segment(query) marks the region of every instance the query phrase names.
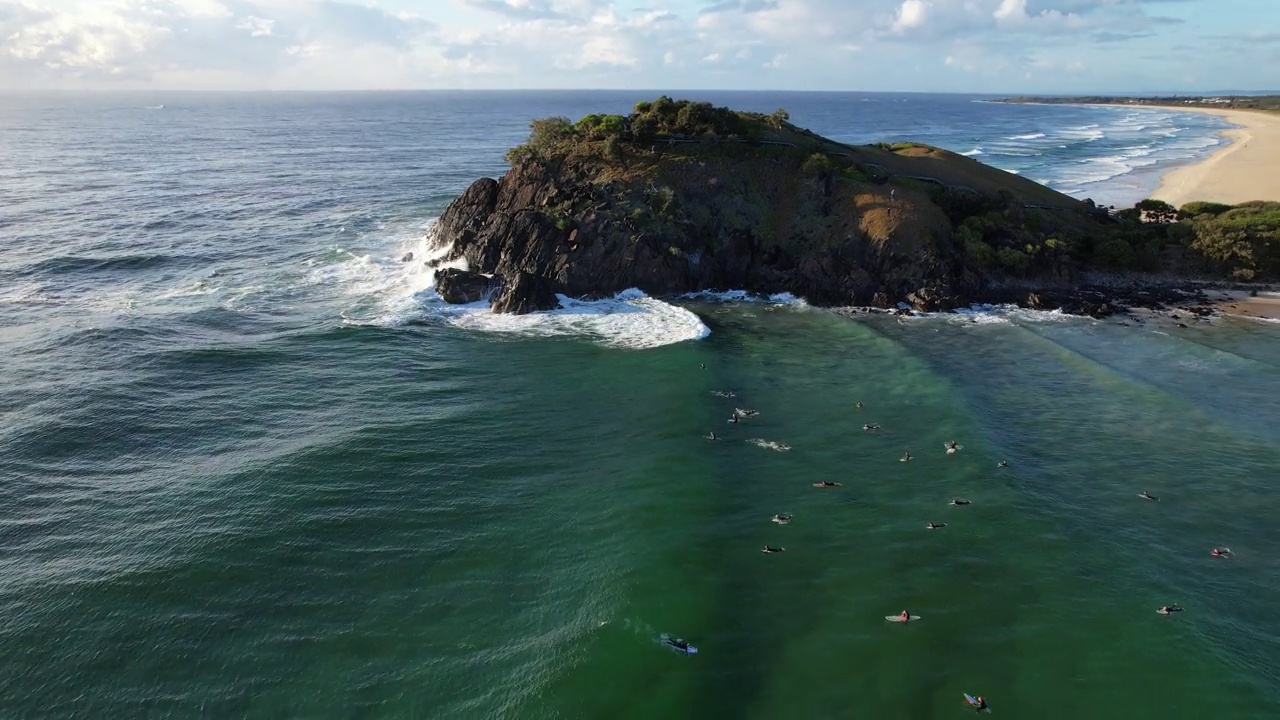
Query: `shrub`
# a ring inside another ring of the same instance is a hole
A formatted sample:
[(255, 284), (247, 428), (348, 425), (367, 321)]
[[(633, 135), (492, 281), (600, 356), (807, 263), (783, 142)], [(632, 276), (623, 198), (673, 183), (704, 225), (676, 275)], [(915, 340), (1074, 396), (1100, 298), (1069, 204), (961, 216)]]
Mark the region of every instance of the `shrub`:
[(813, 153), (801, 164), (801, 171), (804, 175), (811, 176), (825, 176), (831, 173), (835, 168), (834, 164), (830, 158), (824, 153)]
[(1135, 253), (1133, 247), (1125, 240), (1114, 236), (1101, 242), (1094, 249), (1095, 260), (1106, 266), (1117, 269), (1127, 269), (1133, 267), (1135, 260)]
[(1141, 219), (1146, 222), (1167, 223), (1171, 222), (1176, 218), (1178, 211), (1174, 206), (1164, 201), (1148, 198), (1137, 203), (1134, 208), (1139, 211)]
[(567, 118), (558, 116), (534, 120), (531, 124), (531, 132), (526, 145), (538, 152), (550, 151), (556, 149), (561, 143), (571, 140), (576, 136), (573, 124)]
[(984, 269), (992, 269), (997, 266), (998, 258), (996, 250), (989, 244), (966, 233), (963, 229), (958, 236), (962, 243), (966, 253), (972, 263)]
[(1026, 272), (1029, 268), (1031, 263), (1031, 258), (1025, 253), (1013, 248), (1001, 248), (996, 253), (998, 262), (1000, 266), (1013, 273), (1018, 274)]
[(1214, 216), (1219, 215), (1231, 209), (1231, 205), (1219, 203), (1200, 201), (1195, 201), (1184, 204), (1178, 212), (1179, 219), (1188, 219), (1200, 215), (1210, 215)]
[(621, 136), (627, 130), (627, 119), (620, 115), (610, 115), (590, 114), (579, 120), (574, 127), (575, 131), (580, 135), (592, 139), (602, 139)]

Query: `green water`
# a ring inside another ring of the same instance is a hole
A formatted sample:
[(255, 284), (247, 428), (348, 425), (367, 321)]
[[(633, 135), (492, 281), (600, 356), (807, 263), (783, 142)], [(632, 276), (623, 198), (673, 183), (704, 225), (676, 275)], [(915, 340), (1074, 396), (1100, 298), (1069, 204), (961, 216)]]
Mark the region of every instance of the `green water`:
[[(584, 340), (522, 338), (439, 328), (393, 331), (368, 327), (282, 334), (252, 345), (151, 354), (120, 393), (186, 419), (204, 460), (173, 464), (82, 500), (90, 515), (41, 521), (68, 525), (24, 549), (66, 557), (63, 565), (8, 563), (3, 694), (7, 716), (143, 717), (703, 718), (832, 717), (948, 718), (966, 714), (960, 693), (983, 694), (1002, 718), (1270, 718), (1280, 710), (1275, 516), (1280, 408), (1275, 330), (1230, 319), (1175, 335), (1082, 320), (977, 324), (951, 319), (848, 318), (812, 309), (693, 304), (713, 331), (709, 339), (642, 351), (610, 349)], [(80, 445), (86, 464), (117, 455), (109, 431)], [(689, 658), (659, 646), (662, 632), (687, 638), (701, 649)], [(145, 398), (146, 377), (167, 377), (165, 396)], [(735, 405), (761, 412), (738, 426), (725, 423)], [(905, 626), (883, 620), (905, 608), (924, 619)], [(789, 444), (779, 453), (747, 442), (752, 437)], [(1170, 601), (1187, 609), (1173, 618), (1153, 612)], [(1225, 544), (1236, 556), (1214, 561), (1207, 551)], [(769, 522), (776, 511), (795, 514), (789, 527)], [(964, 450), (948, 457), (942, 443), (954, 437)]]

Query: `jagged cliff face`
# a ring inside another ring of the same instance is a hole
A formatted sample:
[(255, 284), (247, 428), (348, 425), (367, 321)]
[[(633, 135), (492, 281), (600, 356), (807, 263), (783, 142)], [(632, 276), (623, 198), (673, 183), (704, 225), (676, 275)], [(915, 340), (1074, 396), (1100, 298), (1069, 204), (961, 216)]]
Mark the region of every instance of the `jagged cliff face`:
[[(553, 292), (574, 296), (599, 296), (635, 286), (653, 295), (709, 289), (744, 289), (760, 293), (790, 292), (818, 305), (889, 305), (906, 300), (925, 310), (968, 302), (991, 283), (991, 274), (975, 268), (955, 236), (956, 213), (935, 203), (937, 185), (862, 176), (854, 167), (805, 166), (803, 154), (754, 148), (660, 147), (606, 156), (590, 152), (521, 159), (501, 180), (479, 179), (446, 209), (438, 225), (440, 242), (452, 244), (450, 259), (465, 258), (473, 271), (496, 275), (499, 309), (522, 312), (554, 304)], [(981, 203), (1015, 202), (1009, 198), (978, 197)], [(449, 298), (448, 278), (442, 278), (442, 294)]]

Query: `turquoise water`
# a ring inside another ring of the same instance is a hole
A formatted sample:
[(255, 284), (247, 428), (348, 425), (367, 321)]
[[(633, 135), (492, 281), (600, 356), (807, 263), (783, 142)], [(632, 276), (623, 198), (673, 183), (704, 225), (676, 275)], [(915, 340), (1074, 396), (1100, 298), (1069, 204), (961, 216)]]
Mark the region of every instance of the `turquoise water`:
[[(884, 717), (945, 718), (969, 714), (960, 693), (984, 694), (999, 717), (1272, 718), (1280, 714), (1278, 493), (1280, 458), (1280, 324), (1224, 317), (1186, 327), (1003, 311), (909, 319), (840, 315), (792, 301), (727, 303), (630, 295), (529, 319), (495, 318), (477, 308), (443, 309), (407, 250), (430, 252), (430, 219), (470, 178), (496, 170), (511, 108), (492, 99), (444, 110), (352, 99), (209, 100), (184, 118), (149, 127), (128, 107), (94, 115), (95, 137), (75, 135), (76, 114), (45, 105), (8, 119), (0, 221), (12, 244), (0, 263), (0, 648), (0, 715), (7, 717)], [(685, 637), (701, 649), (691, 658), (662, 648), (662, 633)], [(725, 422), (735, 406), (761, 413), (737, 426)], [(906, 608), (923, 619), (905, 626), (882, 619)], [(306, 135), (295, 122), (302, 106), (315, 119)], [(1171, 618), (1153, 612), (1169, 602), (1187, 609)], [(778, 511), (795, 515), (788, 527), (769, 522)], [(452, 152), (423, 138), (447, 133)], [(1003, 109), (965, 101), (980, 114)], [(785, 453), (749, 441), (790, 445)]]

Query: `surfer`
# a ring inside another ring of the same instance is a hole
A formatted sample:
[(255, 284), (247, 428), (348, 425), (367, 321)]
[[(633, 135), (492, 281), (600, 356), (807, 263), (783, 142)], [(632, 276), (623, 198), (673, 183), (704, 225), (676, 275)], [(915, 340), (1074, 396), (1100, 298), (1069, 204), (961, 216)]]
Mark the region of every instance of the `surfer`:
[(1226, 558), (1230, 554), (1230, 550), (1225, 548), (1214, 548), (1211, 552), (1211, 556), (1217, 558)]
[(727, 422), (731, 423), (736, 424), (740, 422), (738, 414), (736, 412), (730, 416)]
[(714, 441), (718, 440), (718, 438), (716, 434), (712, 430), (706, 437), (705, 435), (705, 439), (712, 441)]
[(998, 468), (1007, 468), (1009, 464), (1008, 463), (1007, 461), (1000, 461), (997, 465)]
[(758, 415), (758, 411), (751, 409), (743, 409), (739, 408), (734, 410), (736, 414), (744, 418), (752, 417)]
[(900, 462), (909, 462), (912, 458), (912, 457), (909, 453), (909, 452), (904, 454), (904, 455), (900, 460)]
[(706, 370), (707, 368), (705, 363), (702, 363), (700, 367), (701, 367), (702, 370)]
[(690, 643), (680, 638), (673, 639), (668, 637), (665, 639), (665, 643), (669, 646), (687, 653), (691, 647)]
[(961, 506), (970, 505), (971, 501), (965, 499), (957, 498), (953, 498), (949, 504), (953, 506)]
[(860, 410), (864, 408), (864, 404), (860, 401), (856, 403), (855, 407)]
[(776, 514), (771, 518), (772, 522), (782, 525), (789, 524), (792, 518), (791, 514), (780, 514)]
[(1156, 496), (1151, 495), (1146, 491), (1144, 491), (1138, 495), (1141, 498), (1150, 500), (1160, 502), (1160, 498)]
[(898, 616), (900, 622), (905, 623), (909, 622), (910, 616), (907, 610), (903, 610)]
[(926, 529), (940, 529), (946, 527), (946, 523), (934, 523), (930, 522), (926, 524)]
[(947, 442), (945, 446), (947, 454), (955, 454), (960, 448), (956, 441), (952, 440), (952, 441)]
[(875, 431), (880, 429), (880, 425), (872, 423), (867, 423), (863, 425), (863, 431)]
[(1171, 615), (1172, 613), (1181, 612), (1184, 610), (1175, 604), (1163, 606), (1157, 610), (1158, 613), (1164, 615)]
[(987, 704), (985, 700), (982, 696), (978, 696), (974, 705), (976, 711), (980, 712), (987, 709)]
[(829, 481), (821, 481), (813, 484), (816, 487), (828, 488), (829, 487), (840, 487), (841, 483)]
[(762, 548), (762, 553), (768, 554), (775, 553), (780, 553), (785, 551), (785, 547), (772, 547), (767, 545)]

